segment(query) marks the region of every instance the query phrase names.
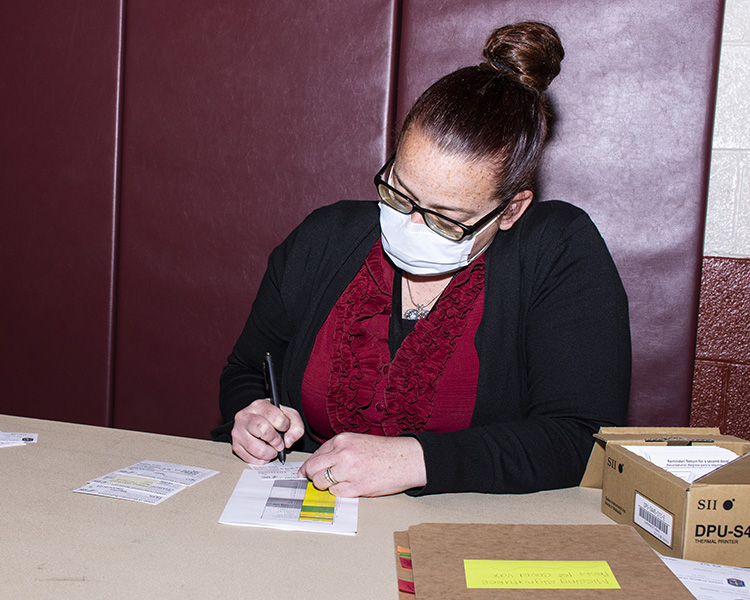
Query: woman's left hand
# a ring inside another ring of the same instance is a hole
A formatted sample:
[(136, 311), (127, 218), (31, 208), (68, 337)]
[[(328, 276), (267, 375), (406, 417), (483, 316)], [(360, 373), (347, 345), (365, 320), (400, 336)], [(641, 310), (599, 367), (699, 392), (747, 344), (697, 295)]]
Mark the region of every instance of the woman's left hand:
[[(329, 489), (332, 494), (343, 497), (380, 496), (398, 493), (411, 488), (424, 486), (426, 482), (426, 471), (422, 447), (417, 439), (410, 437), (386, 437), (346, 432), (337, 435), (324, 443), (300, 468), (300, 476), (309, 478), (318, 489)], [(326, 470), (332, 479), (334, 484), (326, 476)]]

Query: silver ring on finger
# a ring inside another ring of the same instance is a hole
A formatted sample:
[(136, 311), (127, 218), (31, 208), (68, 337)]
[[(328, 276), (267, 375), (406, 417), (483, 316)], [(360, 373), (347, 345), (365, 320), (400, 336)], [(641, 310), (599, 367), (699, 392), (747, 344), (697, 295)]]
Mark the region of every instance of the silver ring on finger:
[(331, 486), (338, 484), (338, 482), (332, 475), (331, 471), (331, 467), (325, 468), (324, 475), (325, 478)]

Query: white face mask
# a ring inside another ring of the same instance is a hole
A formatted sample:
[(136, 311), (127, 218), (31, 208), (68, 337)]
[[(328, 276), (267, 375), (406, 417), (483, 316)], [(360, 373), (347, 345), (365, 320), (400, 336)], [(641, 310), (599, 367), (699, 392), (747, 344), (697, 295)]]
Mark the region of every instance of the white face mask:
[[(424, 224), (411, 222), (411, 215), (401, 213), (380, 202), (380, 224), (383, 249), (394, 264), (399, 268), (413, 275), (436, 275), (449, 273), (466, 266), (471, 262), (469, 258), (477, 235), (493, 223), (493, 219), (478, 231), (458, 241), (449, 240), (432, 231)], [(488, 247), (492, 240), (490, 240), (471, 260), (477, 257)]]

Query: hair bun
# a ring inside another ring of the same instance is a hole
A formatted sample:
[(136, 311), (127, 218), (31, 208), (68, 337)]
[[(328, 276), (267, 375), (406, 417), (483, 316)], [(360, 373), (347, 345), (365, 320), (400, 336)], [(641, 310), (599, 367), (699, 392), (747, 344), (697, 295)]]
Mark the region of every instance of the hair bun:
[(493, 31), (484, 46), (483, 55), (488, 65), (499, 73), (539, 93), (544, 92), (552, 81), (560, 72), (560, 64), (564, 57), (564, 51), (558, 34), (551, 26), (537, 22), (522, 22), (502, 27)]

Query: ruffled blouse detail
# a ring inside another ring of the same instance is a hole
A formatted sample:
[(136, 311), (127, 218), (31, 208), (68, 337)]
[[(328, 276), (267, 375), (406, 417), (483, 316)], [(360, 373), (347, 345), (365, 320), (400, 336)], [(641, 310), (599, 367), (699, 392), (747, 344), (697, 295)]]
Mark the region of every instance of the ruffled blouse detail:
[(455, 350), (457, 341), (466, 328), (468, 314), (484, 286), (484, 258), (480, 257), (456, 275), (441, 296), (429, 316), (417, 322), (412, 333), (407, 335), (391, 363), (387, 336), (392, 300), (393, 268), (383, 258), (382, 248), (378, 240), (360, 270), (334, 306), (335, 319), (328, 392), (324, 404), (333, 433), (347, 431), (392, 436), (407, 432), (422, 432), (433, 410), (433, 400), (447, 362)]

